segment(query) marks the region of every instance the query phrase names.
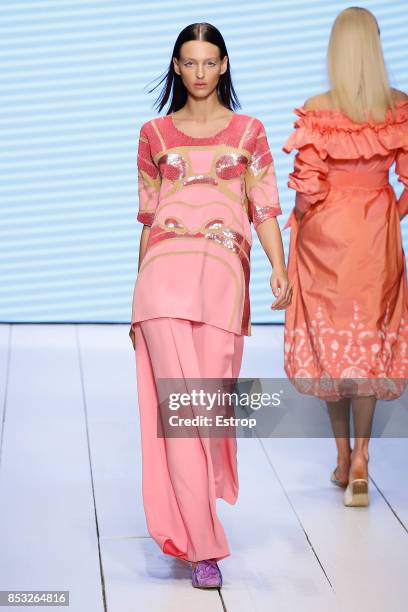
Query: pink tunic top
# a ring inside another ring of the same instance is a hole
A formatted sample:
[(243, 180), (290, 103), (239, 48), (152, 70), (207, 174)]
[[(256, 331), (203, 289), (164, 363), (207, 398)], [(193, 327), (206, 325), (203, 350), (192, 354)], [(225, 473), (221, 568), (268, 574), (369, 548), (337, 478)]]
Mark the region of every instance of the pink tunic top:
[(259, 119), (243, 114), (234, 113), (227, 127), (211, 137), (192, 137), (177, 129), (171, 115), (160, 116), (144, 123), (140, 131), (138, 158), (139, 209), (137, 218), (141, 223), (151, 226), (147, 247), (134, 287), (132, 310), (132, 326), (138, 321), (160, 317), (173, 317), (208, 323), (240, 335), (251, 335), (249, 289), (252, 236), (250, 222), (256, 227), (265, 220), (281, 214), (273, 159), (270, 151), (264, 126)]

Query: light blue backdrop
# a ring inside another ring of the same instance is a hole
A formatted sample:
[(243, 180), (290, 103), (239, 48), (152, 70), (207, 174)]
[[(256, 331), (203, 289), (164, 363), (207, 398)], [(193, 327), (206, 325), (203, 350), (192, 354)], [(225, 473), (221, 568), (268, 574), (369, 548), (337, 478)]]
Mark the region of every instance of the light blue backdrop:
[[(136, 156), (139, 125), (158, 113), (152, 106), (155, 95), (146, 93), (150, 82), (165, 71), (176, 36), (186, 24), (207, 20), (222, 30), (229, 50), (233, 78), (244, 112), (258, 117), (264, 122), (275, 161), (284, 215), (279, 218), (282, 227), (294, 201), (294, 192), (285, 187), (293, 156), (284, 155), (280, 150), (294, 123), (293, 107), (302, 105), (306, 97), (326, 89), (325, 56), (331, 23), (338, 12), (349, 5), (345, 2), (247, 1), (206, 0), (204, 8), (192, 9), (192, 0), (162, 1), (13, 1), (0, 3), (1, 91), (0, 262), (0, 321), (92, 321), (129, 322), (141, 224), (136, 222), (137, 204)], [(378, 16), (383, 44), (392, 85), (408, 91), (408, 74), (406, 1), (362, 2)], [(283, 322), (284, 311), (272, 313), (268, 266), (255, 234), (256, 243), (253, 251), (251, 291), (253, 322)], [(290, 233), (283, 232), (286, 253)], [(392, 179), (398, 195), (401, 187)], [(404, 245), (408, 237), (404, 223)]]

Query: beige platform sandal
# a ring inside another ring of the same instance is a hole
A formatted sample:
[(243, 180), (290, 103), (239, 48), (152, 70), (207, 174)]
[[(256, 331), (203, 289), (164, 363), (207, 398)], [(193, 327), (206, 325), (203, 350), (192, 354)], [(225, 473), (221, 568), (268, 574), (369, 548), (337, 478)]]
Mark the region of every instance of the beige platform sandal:
[(364, 506), (368, 506), (370, 501), (369, 498), (368, 483), (368, 479), (364, 478), (356, 478), (349, 482), (344, 493), (344, 505), (349, 507)]

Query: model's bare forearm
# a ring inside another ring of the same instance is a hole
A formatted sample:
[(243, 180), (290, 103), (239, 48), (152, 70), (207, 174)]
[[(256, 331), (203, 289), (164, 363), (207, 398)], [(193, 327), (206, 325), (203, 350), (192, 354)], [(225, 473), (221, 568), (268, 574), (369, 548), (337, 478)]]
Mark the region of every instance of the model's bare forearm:
[(138, 270), (139, 271), (142, 262), (146, 252), (146, 247), (150, 232), (150, 226), (144, 225), (143, 228), (140, 239), (139, 249)]
[(276, 218), (271, 218), (264, 221), (258, 226), (256, 231), (262, 246), (274, 270), (286, 270), (284, 252), (280, 229)]

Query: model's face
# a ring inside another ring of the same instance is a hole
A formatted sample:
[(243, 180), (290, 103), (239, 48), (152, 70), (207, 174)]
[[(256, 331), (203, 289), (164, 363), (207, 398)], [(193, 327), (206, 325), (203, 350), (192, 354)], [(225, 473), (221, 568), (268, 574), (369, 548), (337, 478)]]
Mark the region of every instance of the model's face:
[(219, 48), (214, 44), (202, 41), (188, 41), (181, 46), (180, 51), (180, 59), (173, 58), (174, 69), (176, 73), (180, 75), (183, 83), (190, 95), (199, 98), (205, 98), (216, 89), (220, 75), (224, 73), (227, 69), (228, 56), (225, 56), (221, 61)]

